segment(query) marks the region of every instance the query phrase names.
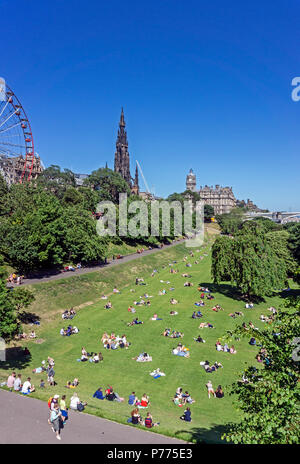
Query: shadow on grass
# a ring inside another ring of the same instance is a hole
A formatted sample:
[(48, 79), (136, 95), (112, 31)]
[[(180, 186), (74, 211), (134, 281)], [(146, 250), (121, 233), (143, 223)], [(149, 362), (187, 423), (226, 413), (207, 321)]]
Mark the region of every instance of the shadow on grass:
[(279, 296), (284, 299), (287, 298), (296, 298), (300, 297), (300, 289), (292, 289), (288, 290), (283, 290), (283, 291), (279, 293)]
[(4, 361), (0, 361), (0, 368), (6, 370), (20, 370), (25, 368), (29, 366), (31, 361), (31, 355), (24, 355), (23, 347), (19, 346), (20, 347), (12, 347), (8, 348), (5, 350), (6, 360)]
[(189, 442), (200, 444), (226, 444), (227, 442), (221, 438), (223, 434), (229, 431), (229, 426), (223, 425), (217, 425), (219, 426), (214, 426), (208, 429), (196, 427), (188, 430), (178, 430), (175, 434), (175, 438), (181, 438)]
[[(247, 302), (248, 300), (239, 290), (238, 288), (230, 284), (218, 284), (212, 283), (202, 282), (198, 285), (209, 289), (212, 294), (215, 293), (219, 293), (229, 298), (236, 300), (236, 301)], [(264, 302), (265, 302), (265, 298), (256, 296), (251, 296), (251, 302), (258, 304)]]
[(20, 313), (19, 314), (19, 320), (21, 323), (28, 324), (32, 324), (35, 322), (36, 322), (40, 321), (40, 317), (34, 313), (24, 311)]

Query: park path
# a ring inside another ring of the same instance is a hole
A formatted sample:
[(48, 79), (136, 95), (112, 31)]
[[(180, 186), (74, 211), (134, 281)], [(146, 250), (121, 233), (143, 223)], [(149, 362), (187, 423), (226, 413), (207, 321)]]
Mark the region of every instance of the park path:
[[(88, 273), (95, 272), (111, 267), (135, 260), (148, 255), (156, 253), (177, 245), (186, 241), (184, 238), (183, 240), (179, 240), (171, 244), (166, 245), (162, 248), (155, 248), (150, 250), (146, 250), (141, 253), (135, 253), (125, 256), (121, 259), (116, 259), (111, 261), (106, 264), (102, 264), (98, 266), (84, 267), (73, 272), (72, 271), (64, 272), (51, 273), (51, 271), (42, 273), (36, 277), (28, 278), (24, 279), (21, 288), (25, 285), (29, 285), (63, 279), (76, 276), (81, 275)], [(9, 283), (9, 287), (18, 287), (18, 285)]]
[(185, 444), (186, 442), (121, 424), (84, 413), (69, 411), (69, 420), (61, 434), (62, 440), (57, 440), (48, 423), (49, 410), (46, 402), (4, 390), (0, 390), (0, 444), (57, 444), (61, 443), (68, 444), (158, 444)]

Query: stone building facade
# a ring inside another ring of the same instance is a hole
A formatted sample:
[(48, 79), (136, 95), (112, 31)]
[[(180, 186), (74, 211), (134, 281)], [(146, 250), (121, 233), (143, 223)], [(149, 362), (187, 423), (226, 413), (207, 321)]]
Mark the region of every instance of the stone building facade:
[[(0, 173), (4, 178), (6, 182), (9, 186), (16, 183), (19, 183), (21, 180), (25, 165), (25, 158), (21, 155), (17, 157), (11, 157), (4, 155), (0, 155)], [(37, 178), (38, 176), (44, 169), (43, 165), (39, 156), (35, 155), (30, 179), (33, 180)], [(29, 169), (27, 166), (23, 179), (27, 179), (29, 173)]]
[(236, 199), (234, 195), (231, 187), (221, 187), (220, 185), (210, 186), (205, 185), (203, 188), (201, 185), (200, 190), (197, 190), (196, 183), (196, 176), (191, 168), (186, 178), (186, 189), (199, 194), (201, 200), (206, 204), (213, 206), (215, 214), (222, 214), (229, 213), (236, 205)]
[(220, 185), (216, 185), (215, 188), (213, 186), (209, 186), (205, 185), (204, 187), (200, 187), (199, 194), (202, 201), (206, 204), (213, 206), (215, 215), (229, 213), (236, 205), (236, 199), (234, 195), (231, 187), (221, 187)]

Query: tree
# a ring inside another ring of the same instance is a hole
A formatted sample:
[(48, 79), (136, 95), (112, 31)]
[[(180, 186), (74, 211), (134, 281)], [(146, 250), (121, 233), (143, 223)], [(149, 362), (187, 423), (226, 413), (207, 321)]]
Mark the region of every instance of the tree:
[(234, 238), (224, 237), (218, 237), (215, 242), (212, 249), (212, 273), (215, 283), (219, 283), (223, 280), (230, 280), (232, 284), (237, 286), (244, 296), (248, 298), (258, 296), (271, 295), (275, 289), (283, 288), (287, 283), (287, 266), (283, 259), (278, 257), (276, 253), (263, 233), (257, 227), (254, 233), (239, 233)]
[(18, 332), (19, 328), (19, 324), (17, 318), (17, 316), (14, 305), (10, 297), (10, 290), (7, 289), (5, 284), (3, 280), (0, 280), (0, 337), (4, 338), (7, 341), (11, 340)]
[(241, 208), (235, 208), (229, 213), (218, 215), (217, 214), (216, 219), (220, 227), (223, 234), (228, 234), (233, 235), (238, 231), (240, 226), (242, 225), (244, 218), (244, 210)]
[(214, 209), (212, 205), (205, 204), (204, 207), (204, 219), (206, 222), (210, 222), (212, 217), (214, 217)]
[(248, 379), (249, 383), (239, 381), (232, 385), (230, 393), (237, 396), (237, 406), (244, 414), (241, 422), (236, 424), (229, 424), (230, 429), (223, 437), (228, 441), (245, 444), (298, 444), (300, 438), (299, 401), (300, 397), (298, 385), (299, 377), (299, 345), (294, 345), (300, 332), (300, 320), (299, 316), (300, 304), (300, 299), (296, 300), (290, 300), (287, 305), (288, 309), (284, 311), (279, 311), (273, 324), (262, 331), (255, 329), (246, 330), (241, 326), (233, 332), (233, 336), (254, 337), (266, 352), (263, 369), (258, 369), (254, 366), (248, 367), (244, 372), (244, 377)]
[(84, 186), (91, 186), (99, 192), (99, 201), (103, 201), (108, 200), (118, 204), (120, 193), (126, 193), (129, 197), (130, 191), (129, 187), (127, 183), (119, 173), (115, 172), (108, 168), (100, 168), (100, 169), (93, 171), (89, 177), (84, 181)]
[(10, 298), (17, 312), (19, 313), (28, 307), (34, 300), (35, 302), (35, 298), (33, 294), (30, 290), (23, 288), (15, 288), (12, 293), (11, 291)]

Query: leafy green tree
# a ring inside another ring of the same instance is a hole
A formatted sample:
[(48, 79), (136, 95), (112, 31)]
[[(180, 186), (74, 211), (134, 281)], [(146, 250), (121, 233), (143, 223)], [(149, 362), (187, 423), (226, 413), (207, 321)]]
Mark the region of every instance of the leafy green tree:
[(229, 424), (230, 430), (222, 437), (229, 441), (242, 444), (298, 444), (300, 439), (300, 422), (299, 418), (300, 408), (300, 397), (298, 384), (299, 380), (299, 368), (300, 354), (299, 345), (300, 323), (299, 313), (300, 307), (300, 300), (288, 302), (290, 307), (287, 311), (279, 311), (273, 324), (261, 331), (256, 329), (247, 330), (242, 327), (237, 328), (232, 335), (239, 337), (254, 337), (258, 343), (265, 351), (264, 365), (262, 369), (252, 366), (248, 367), (244, 372), (244, 378), (248, 379), (248, 383), (239, 381), (232, 385), (231, 391), (237, 398), (237, 406), (243, 413), (243, 417), (240, 423)]
[(15, 288), (12, 293), (11, 291), (10, 298), (17, 312), (19, 313), (28, 307), (34, 300), (35, 302), (35, 297), (31, 291), (25, 288)]
[(216, 219), (220, 227), (223, 234), (230, 235), (228, 234), (233, 235), (238, 231), (242, 224), (244, 220), (244, 210), (241, 208), (235, 208), (229, 213), (228, 213), (220, 215), (216, 215)]
[(204, 207), (204, 220), (208, 222), (210, 222), (211, 218), (214, 217), (214, 209), (212, 205), (205, 204)]
[(128, 197), (130, 195), (130, 191), (129, 187), (127, 183), (119, 173), (115, 172), (108, 168), (100, 168), (100, 169), (93, 171), (89, 177), (84, 181), (84, 186), (91, 186), (99, 192), (99, 200), (102, 201), (108, 200), (118, 204), (120, 193), (127, 193)]
[(14, 305), (10, 297), (10, 290), (7, 289), (5, 284), (3, 280), (0, 280), (0, 337), (4, 338), (7, 341), (11, 340), (18, 332), (19, 328), (19, 324), (17, 318), (17, 316)]
[(286, 229), (289, 233), (289, 241), (288, 246), (294, 257), (297, 261), (299, 265), (300, 263), (300, 223), (290, 223), (285, 225), (285, 231)]
[(56, 165), (52, 165), (45, 169), (38, 177), (36, 181), (36, 185), (46, 190), (51, 192), (60, 197), (63, 195), (67, 188), (71, 186), (74, 187), (76, 186), (75, 177), (74, 173), (68, 169), (64, 169), (62, 172), (60, 167)]
[(248, 297), (270, 295), (277, 289), (283, 288), (287, 283), (287, 267), (283, 259), (279, 259), (274, 250), (263, 233), (260, 233), (258, 228), (255, 233), (241, 233), (232, 238), (226, 237), (218, 237), (213, 246), (212, 251), (212, 273), (214, 280), (217, 284), (224, 280), (230, 280), (232, 284), (237, 286), (244, 296)]

